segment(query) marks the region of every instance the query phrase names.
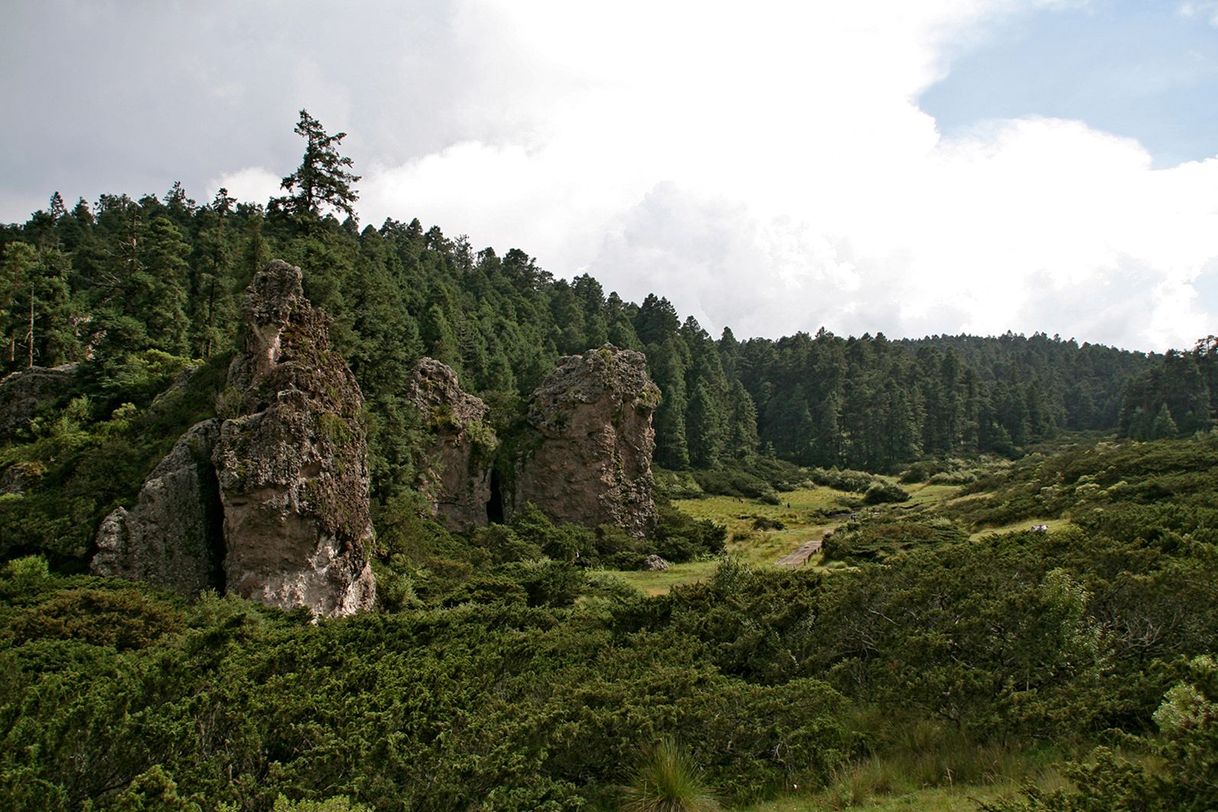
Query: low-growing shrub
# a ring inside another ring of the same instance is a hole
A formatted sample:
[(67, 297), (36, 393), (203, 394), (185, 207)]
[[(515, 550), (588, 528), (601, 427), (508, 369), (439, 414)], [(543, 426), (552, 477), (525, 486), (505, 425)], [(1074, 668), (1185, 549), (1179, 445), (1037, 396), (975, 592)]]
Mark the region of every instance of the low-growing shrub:
[(939, 519), (927, 521), (887, 521), (851, 522), (826, 537), (823, 547), (825, 561), (837, 560), (851, 563), (882, 562), (899, 553), (935, 545), (962, 541), (968, 538), (966, 533), (949, 521)]
[(895, 503), (907, 501), (911, 498), (910, 494), (896, 484), (883, 481), (877, 481), (867, 488), (863, 498), (864, 504), (873, 505), (888, 503)]
[(809, 474), (811, 479), (815, 484), (848, 492), (863, 493), (877, 481), (876, 477), (866, 472), (848, 469), (839, 469), (835, 467), (830, 469), (818, 468), (810, 469)]
[(785, 524), (781, 520), (763, 516), (757, 516), (753, 519), (752, 526), (754, 530), (781, 530), (785, 529)]
[(693, 476), (703, 491), (708, 494), (731, 496), (746, 498), (759, 498), (770, 497), (777, 500), (772, 488), (768, 482), (747, 472), (736, 469), (712, 469), (693, 472)]
[(659, 518), (652, 550), (669, 562), (678, 563), (700, 557), (720, 555), (724, 550), (726, 542), (726, 527), (708, 520), (700, 520), (692, 518), (669, 505), (663, 504), (659, 506)]

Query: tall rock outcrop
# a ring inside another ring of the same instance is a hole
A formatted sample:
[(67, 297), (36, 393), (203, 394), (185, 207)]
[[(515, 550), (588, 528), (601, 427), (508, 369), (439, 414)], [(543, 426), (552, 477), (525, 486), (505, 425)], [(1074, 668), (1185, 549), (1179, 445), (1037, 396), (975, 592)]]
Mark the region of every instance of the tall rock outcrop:
[(183, 595), (192, 596), (207, 588), (223, 588), (221, 526), (221, 505), (211, 456), (220, 434), (220, 420), (212, 419), (195, 425), (182, 436), (146, 479), (132, 509), (117, 508), (104, 519), (97, 535), (97, 552), (91, 564), (93, 573), (146, 581), (169, 588)]
[(407, 396), (419, 412), (424, 429), (430, 433), (431, 441), (425, 450), (416, 486), (430, 505), (433, 515), (450, 530), (462, 532), (488, 524), (488, 504), (491, 500), (491, 456), (498, 444), (494, 431), (485, 421), (488, 408), (482, 400), (462, 390), (453, 369), (431, 358), (423, 358), (416, 365), (407, 389)]
[(233, 361), (222, 408), (233, 415), (223, 422), (213, 455), (223, 508), (224, 570), (228, 591), (282, 608), (306, 607), (316, 616), (346, 615), (369, 608), (375, 600), (375, 586), (367, 555), (372, 536), (369, 508), (365, 429), (361, 417), (363, 399), (356, 380), (340, 356), (329, 348), (329, 319), (304, 297), (299, 268), (277, 260), (256, 274), (246, 293), (244, 307), (246, 330), (244, 351)]
[(644, 354), (607, 345), (580, 355), (564, 357), (533, 395), (528, 420), (539, 436), (517, 466), (513, 503), (518, 506), (531, 501), (556, 520), (595, 526), (601, 524), (617, 525), (640, 538), (653, 531), (658, 517), (654, 502), (651, 463), (655, 444), (652, 414), (660, 402), (660, 391), (648, 376)]

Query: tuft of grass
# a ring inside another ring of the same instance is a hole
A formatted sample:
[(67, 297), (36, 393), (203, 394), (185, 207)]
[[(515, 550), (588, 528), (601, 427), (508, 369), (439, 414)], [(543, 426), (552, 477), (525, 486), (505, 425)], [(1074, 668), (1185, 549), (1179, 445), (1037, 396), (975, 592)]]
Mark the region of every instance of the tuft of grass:
[(631, 783), (625, 788), (622, 812), (715, 812), (720, 807), (687, 752), (670, 737), (664, 737), (646, 750), (632, 777)]

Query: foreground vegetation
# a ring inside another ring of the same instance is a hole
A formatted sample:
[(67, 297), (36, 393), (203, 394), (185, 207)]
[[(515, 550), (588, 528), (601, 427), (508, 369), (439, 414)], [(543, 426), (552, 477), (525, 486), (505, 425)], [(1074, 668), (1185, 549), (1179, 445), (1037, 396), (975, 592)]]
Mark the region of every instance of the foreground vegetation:
[[(614, 556), (606, 537), (529, 518), (469, 538), (446, 536), (435, 526), (388, 527), (382, 612), (323, 624), (215, 595), (192, 605), (137, 584), (55, 573), (37, 556), (9, 561), (0, 580), (0, 786), (7, 809), (270, 807), (329, 800), (331, 808), (408, 809), (613, 809), (630, 796), (647, 754), (671, 741), (691, 771), (690, 783), (728, 809), (775, 798), (757, 809), (921, 808), (1064, 809), (1207, 809), (1215, 803), (1217, 669), (1207, 655), (1218, 647), (1218, 560), (1214, 547), (1218, 438), (1079, 446), (982, 473), (983, 486), (953, 486), (928, 499), (854, 509), (829, 539), (823, 567), (776, 568), (766, 543), (755, 556), (703, 560), (707, 578), (650, 599), (595, 565), (562, 558), (566, 544)], [(811, 486), (780, 493), (780, 505), (728, 496), (679, 503), (709, 515), (728, 505), (746, 537), (725, 542), (738, 548), (785, 531), (753, 529), (755, 519), (821, 521), (859, 493)], [(1064, 520), (1050, 531), (976, 532), (1023, 515)]]

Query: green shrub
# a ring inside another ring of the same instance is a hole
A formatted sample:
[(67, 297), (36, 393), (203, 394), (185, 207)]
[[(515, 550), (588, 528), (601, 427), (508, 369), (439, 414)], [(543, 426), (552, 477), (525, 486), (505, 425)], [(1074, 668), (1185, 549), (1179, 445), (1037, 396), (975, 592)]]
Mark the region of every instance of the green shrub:
[(862, 493), (868, 490), (877, 480), (875, 476), (866, 472), (848, 469), (835, 469), (814, 468), (809, 470), (810, 478), (815, 484), (847, 492)]
[(826, 537), (822, 548), (825, 560), (837, 560), (855, 564), (862, 563), (881, 563), (899, 553), (967, 540), (968, 535), (949, 521), (940, 519), (928, 521), (884, 521), (850, 522)]
[(621, 809), (625, 812), (713, 812), (720, 807), (687, 752), (669, 737), (665, 737), (646, 749), (625, 790)]
[(910, 494), (898, 485), (882, 481), (876, 481), (866, 489), (863, 499), (864, 504), (873, 505), (888, 503), (897, 503), (907, 501), (911, 498)]
[(691, 560), (700, 557), (720, 555), (726, 547), (726, 528), (709, 520), (695, 520), (666, 503), (658, 506), (659, 519), (650, 550), (670, 562), (677, 563)]
[(763, 516), (757, 516), (753, 518), (752, 527), (755, 530), (783, 530), (786, 526), (781, 520)]
[(693, 476), (702, 490), (708, 494), (731, 496), (743, 498), (777, 498), (768, 482), (750, 473), (737, 469), (694, 470)]

